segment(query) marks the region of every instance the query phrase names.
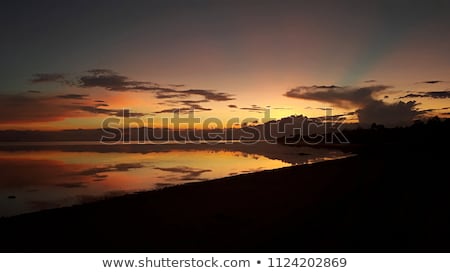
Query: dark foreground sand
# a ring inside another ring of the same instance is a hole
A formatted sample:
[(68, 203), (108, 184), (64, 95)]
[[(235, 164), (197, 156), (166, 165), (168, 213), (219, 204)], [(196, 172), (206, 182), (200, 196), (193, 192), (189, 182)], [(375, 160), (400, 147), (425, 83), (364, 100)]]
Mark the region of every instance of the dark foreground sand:
[(450, 227), (448, 161), (434, 157), (431, 151), (418, 152), (413, 148), (404, 147), (404, 151), (379, 150), (376, 154), (364, 154), (351, 158), (248, 174), (205, 182), (188, 184), (160, 190), (125, 196), (74, 207), (50, 210), (0, 220), (1, 250), (6, 251), (223, 251), (395, 251), (450, 251)]

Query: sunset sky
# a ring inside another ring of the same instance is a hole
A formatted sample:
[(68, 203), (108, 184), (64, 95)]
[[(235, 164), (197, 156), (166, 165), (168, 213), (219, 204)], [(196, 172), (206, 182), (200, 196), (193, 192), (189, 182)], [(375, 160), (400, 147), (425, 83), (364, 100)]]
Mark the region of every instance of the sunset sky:
[(273, 119), (291, 115), (324, 116), (324, 108), (332, 108), (335, 115), (340, 115), (349, 122), (401, 124), (426, 116), (450, 117), (450, 1), (440, 1), (97, 1), (44, 1), (8, 1), (2, 4), (0, 11), (0, 58), (0, 129), (31, 129), (46, 130), (80, 128), (99, 128), (103, 119), (123, 115), (124, 109), (129, 109), (130, 117), (147, 118), (171, 117), (175, 108), (184, 114), (192, 108), (199, 118), (215, 117), (225, 121), (230, 118), (263, 117), (263, 110), (269, 106)]

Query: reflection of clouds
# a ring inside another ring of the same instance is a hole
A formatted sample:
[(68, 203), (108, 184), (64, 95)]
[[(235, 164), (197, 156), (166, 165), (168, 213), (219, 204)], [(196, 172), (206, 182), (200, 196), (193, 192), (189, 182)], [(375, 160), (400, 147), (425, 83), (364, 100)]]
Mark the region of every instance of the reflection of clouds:
[(105, 175), (104, 177), (100, 178), (96, 178), (91, 181), (96, 182), (104, 181), (105, 180), (107, 176)]
[[(317, 161), (340, 157), (343, 153), (324, 150), (289, 147), (264, 143), (258, 143), (253, 145), (235, 144), (225, 145), (198, 145), (194, 144), (176, 145), (102, 145), (101, 147), (89, 145), (42, 147), (42, 150), (58, 150), (58, 152), (47, 153), (31, 150), (38, 146), (29, 146), (30, 151), (22, 152), (0, 152), (0, 172), (2, 176), (0, 183), (0, 192), (5, 200), (9, 195), (17, 196), (17, 200), (6, 200), (8, 206), (1, 207), (7, 214), (31, 211), (94, 201), (141, 190), (159, 189), (183, 183), (202, 181), (228, 175), (236, 175), (287, 166), (280, 161), (302, 164), (312, 163), (315, 158)], [(106, 154), (86, 153), (78, 151), (104, 150), (117, 153)], [(109, 193), (113, 189), (121, 189), (121, 191)]]
[(238, 153), (234, 153), (233, 156), (238, 157), (251, 158), (257, 160), (261, 158), (262, 157), (256, 154), (252, 154), (240, 152), (236, 152)]
[(119, 163), (121, 164), (110, 165), (112, 166), (98, 167), (86, 169), (76, 173), (77, 175), (90, 176), (94, 176), (94, 181), (101, 181), (109, 177), (105, 174), (101, 174), (103, 173), (108, 172), (125, 172), (130, 170), (131, 169), (142, 168), (145, 166), (139, 163)]
[(156, 183), (154, 184), (156, 189), (166, 188), (167, 187), (174, 186), (174, 184), (170, 183)]
[(91, 176), (91, 175), (95, 176), (99, 173), (110, 171), (112, 169), (109, 167), (100, 167), (96, 168), (91, 168), (81, 171), (75, 174), (82, 175)]
[(101, 167), (85, 168), (90, 165), (82, 164), (68, 164), (59, 160), (12, 158), (0, 158), (0, 172), (2, 176), (0, 183), (0, 189), (21, 189), (27, 192), (33, 192), (38, 191), (40, 186), (48, 185), (66, 189), (83, 188), (88, 186), (91, 181), (104, 181), (108, 176), (105, 172), (126, 172), (135, 169), (144, 167), (144, 165), (137, 163), (123, 163)]
[(213, 171), (209, 169), (204, 169), (194, 168), (186, 166), (179, 166), (175, 167), (154, 167), (154, 169), (160, 170), (162, 171), (174, 173), (181, 174), (181, 176), (178, 176), (160, 177), (166, 179), (164, 180), (169, 180), (166, 178), (172, 179), (174, 178), (180, 180), (200, 180), (202, 179), (198, 177), (205, 173), (205, 172), (209, 172)]
[[(67, 174), (73, 172), (73, 168), (76, 168), (76, 166), (69, 165), (57, 160), (46, 160), (26, 159), (22, 158), (18, 159), (14, 158), (4, 158), (0, 160), (0, 172), (2, 175), (0, 186), (3, 189), (27, 189), (31, 190), (43, 185), (55, 185), (61, 183), (61, 177), (67, 176)], [(71, 177), (65, 182), (80, 182), (80, 179), (74, 179)]]
[(257, 168), (253, 168), (245, 170), (238, 171), (232, 172), (231, 172), (227, 175), (231, 176), (241, 174), (251, 173), (261, 171), (267, 169), (263, 167), (259, 167)]
[(70, 188), (83, 188), (87, 187), (87, 183), (83, 182), (69, 182), (67, 183), (63, 183), (57, 184), (55, 185), (59, 187)]

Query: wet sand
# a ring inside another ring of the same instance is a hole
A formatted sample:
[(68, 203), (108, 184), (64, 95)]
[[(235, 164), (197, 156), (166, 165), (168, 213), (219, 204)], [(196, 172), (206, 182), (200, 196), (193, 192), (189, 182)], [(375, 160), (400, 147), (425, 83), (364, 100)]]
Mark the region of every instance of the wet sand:
[(363, 155), (337, 160), (241, 175), (204, 182), (193, 183), (124, 196), (73, 207), (49, 210), (0, 220), (0, 231), (3, 237), (0, 247), (3, 251), (146, 251), (152, 252), (195, 251), (315, 251), (319, 252), (362, 251), (445, 251), (450, 249), (450, 223), (448, 199), (449, 186), (447, 181), (442, 180), (440, 171), (448, 167), (448, 162), (432, 157), (426, 158), (427, 150), (418, 157), (416, 151), (406, 149), (402, 151), (377, 150), (377, 154)]

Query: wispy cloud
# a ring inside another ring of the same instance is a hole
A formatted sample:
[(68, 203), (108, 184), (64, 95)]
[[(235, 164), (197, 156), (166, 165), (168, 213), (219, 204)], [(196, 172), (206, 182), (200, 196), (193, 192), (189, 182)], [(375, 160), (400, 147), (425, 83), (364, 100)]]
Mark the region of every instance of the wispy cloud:
[(411, 93), (404, 96), (398, 97), (398, 99), (411, 98), (425, 98), (442, 99), (446, 99), (450, 98), (450, 91), (430, 91), (426, 92), (423, 92)]
[(191, 89), (183, 90), (175, 90), (166, 88), (164, 89), (161, 88), (156, 92), (155, 97), (159, 99), (172, 99), (176, 98), (181, 99), (196, 95), (202, 97), (208, 101), (225, 101), (234, 100), (233, 95), (227, 93), (214, 91), (214, 90)]
[(261, 113), (265, 111), (267, 109), (264, 107), (262, 107), (254, 104), (249, 107), (242, 107), (238, 109), (245, 110), (252, 112), (256, 112)]
[(187, 113), (193, 111), (209, 111), (213, 110), (210, 108), (206, 108), (199, 105), (193, 105), (189, 107), (180, 107), (163, 109), (158, 111), (153, 112), (154, 114), (169, 113)]
[(87, 183), (85, 182), (68, 182), (66, 183), (62, 183), (56, 184), (56, 186), (66, 188), (83, 188), (87, 187)]
[(445, 81), (439, 80), (427, 80), (429, 81), (416, 82), (419, 84), (433, 84), (442, 83)]
[(89, 95), (81, 94), (63, 94), (65, 95), (61, 95), (57, 96), (58, 98), (67, 99), (81, 100), (85, 100)]
[(107, 106), (107, 104), (98, 104), (94, 106), (83, 106), (75, 107), (78, 109), (89, 113), (98, 114), (102, 114), (120, 117), (124, 117), (128, 118), (133, 117), (142, 117), (150, 114), (146, 113), (136, 112), (132, 112), (128, 109), (112, 109), (100, 108), (100, 106)]
[(142, 90), (157, 90), (160, 88), (157, 84), (147, 81), (140, 81), (132, 80), (125, 76), (119, 74), (111, 70), (105, 69), (94, 69), (87, 71), (87, 74), (79, 77), (75, 83), (78, 87), (87, 88), (91, 88), (98, 87), (106, 89), (112, 91), (119, 91)]
[(48, 74), (42, 73), (34, 74), (31, 81), (34, 83), (51, 82), (62, 82), (82, 88), (103, 88), (110, 91), (150, 91), (155, 92), (155, 96), (160, 99), (173, 98), (184, 98), (195, 95), (200, 96), (207, 100), (214, 101), (225, 101), (234, 100), (233, 95), (228, 93), (204, 89), (194, 89), (178, 90), (179, 87), (184, 87), (184, 85), (168, 85), (165, 87), (157, 83), (150, 81), (143, 81), (133, 80), (128, 77), (108, 69), (91, 69), (84, 74), (73, 80), (67, 78), (61, 73)]
[(182, 84), (169, 84), (168, 86), (176, 88), (184, 87), (186, 85)]
[(53, 82), (66, 83), (65, 75), (61, 73), (35, 73), (37, 74), (33, 74), (31, 79), (29, 80), (33, 83), (42, 83)]
[[(135, 80), (108, 69), (92, 69), (73, 79), (66, 78), (64, 74), (60, 73), (50, 74), (39, 73), (34, 75), (31, 81), (34, 83), (55, 82), (64, 83), (70, 86), (74, 86), (87, 89), (92, 88), (102, 88), (109, 91), (124, 92), (149, 92), (153, 94), (156, 99), (163, 100), (169, 100), (180, 111), (187, 111), (187, 107), (198, 111), (209, 111), (213, 109), (200, 105), (200, 103), (207, 103), (213, 101), (223, 102), (235, 99), (233, 95), (229, 93), (206, 89), (178, 89), (186, 86), (181, 84), (171, 84), (164, 86), (151, 81), (143, 81)], [(60, 98), (75, 99), (84, 99), (85, 95), (73, 94), (61, 95)], [(156, 113), (162, 113), (173, 112), (174, 109), (165, 109), (157, 111)], [(107, 110), (100, 109), (95, 113), (107, 113)], [(85, 111), (94, 112), (94, 108), (86, 108)]]

